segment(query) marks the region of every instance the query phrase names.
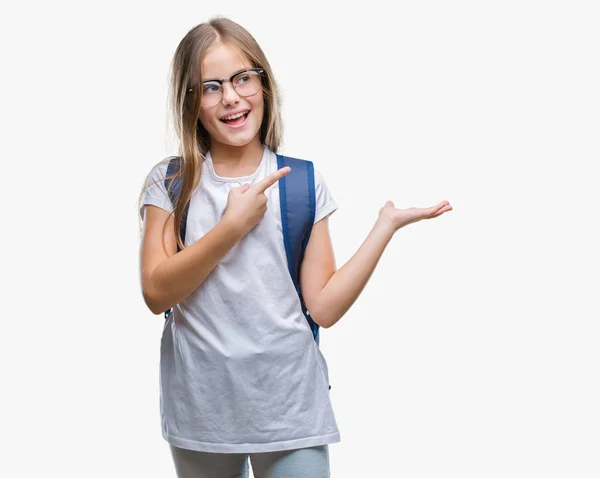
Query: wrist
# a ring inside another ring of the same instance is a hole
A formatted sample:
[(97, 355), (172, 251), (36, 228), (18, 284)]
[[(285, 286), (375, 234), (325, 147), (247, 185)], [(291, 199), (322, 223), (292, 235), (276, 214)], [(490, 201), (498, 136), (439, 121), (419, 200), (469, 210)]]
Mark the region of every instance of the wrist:
[(379, 214), (379, 215), (375, 224), (374, 229), (380, 231), (384, 234), (391, 236), (393, 236), (396, 231), (396, 228), (392, 221), (389, 217), (385, 215)]
[(221, 218), (220, 223), (226, 232), (228, 236), (233, 236), (238, 240), (242, 238), (248, 232), (244, 230), (243, 226), (240, 221), (236, 221), (225, 215)]

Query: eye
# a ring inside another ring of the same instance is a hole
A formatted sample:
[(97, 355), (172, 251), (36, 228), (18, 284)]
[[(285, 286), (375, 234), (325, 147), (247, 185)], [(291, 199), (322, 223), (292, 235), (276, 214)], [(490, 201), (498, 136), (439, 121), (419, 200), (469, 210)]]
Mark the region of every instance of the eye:
[(205, 94), (209, 94), (219, 92), (221, 87), (219, 83), (215, 82), (207, 82), (203, 84), (203, 93)]
[(251, 81), (250, 75), (247, 73), (245, 73), (235, 78), (235, 80), (234, 80), (236, 85), (239, 85), (247, 83), (250, 81)]

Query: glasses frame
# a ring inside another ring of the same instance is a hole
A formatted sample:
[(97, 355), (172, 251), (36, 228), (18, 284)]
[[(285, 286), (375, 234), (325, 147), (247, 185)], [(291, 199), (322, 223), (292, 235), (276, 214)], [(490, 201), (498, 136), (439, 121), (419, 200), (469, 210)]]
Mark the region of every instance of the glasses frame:
[[(244, 97), (250, 97), (256, 94), (260, 91), (260, 88), (254, 93), (247, 95), (240, 94), (236, 88), (233, 83), (233, 79), (237, 76), (244, 73), (252, 71), (258, 73), (261, 80), (261, 87), (262, 85), (262, 78), (265, 71), (263, 68), (249, 68), (237, 72), (228, 78), (207, 80), (202, 82), (202, 86), (208, 83), (218, 83), (220, 87), (221, 98), (218, 102), (213, 105), (209, 106), (203, 106), (201, 103), (200, 106), (204, 108), (209, 108), (218, 104), (223, 100), (223, 83), (230, 82), (234, 90), (239, 96)], [(194, 92), (194, 88), (189, 88), (187, 93)], [(202, 94), (199, 96), (202, 97)]]

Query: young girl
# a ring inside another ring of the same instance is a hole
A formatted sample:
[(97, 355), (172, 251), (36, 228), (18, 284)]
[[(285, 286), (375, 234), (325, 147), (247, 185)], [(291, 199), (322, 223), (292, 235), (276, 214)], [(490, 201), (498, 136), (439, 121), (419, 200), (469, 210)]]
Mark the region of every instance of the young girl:
[[(160, 401), (163, 437), (169, 442), (178, 477), (248, 477), (248, 458), (256, 478), (329, 477), (328, 444), (341, 441), (330, 399), (328, 368), (301, 307), (299, 296), (288, 270), (279, 199), (279, 180), (290, 172), (290, 167), (278, 168), (276, 155), (281, 139), (280, 101), (273, 73), (259, 45), (245, 29), (229, 19), (218, 18), (192, 28), (178, 46), (173, 61), (171, 96), (175, 125), (181, 144), (182, 165), (178, 172), (182, 186), (177, 200), (173, 204), (165, 185), (170, 158), (156, 165), (148, 176), (140, 210), (144, 224), (141, 246), (141, 284), (144, 300), (155, 315), (174, 308), (166, 319), (161, 340)], [(337, 323), (359, 296), (389, 241), (399, 228), (422, 219), (436, 217), (452, 209), (447, 200), (431, 208), (396, 209), (390, 200), (381, 208), (376, 223), (359, 250), (340, 270), (336, 269), (328, 228), (328, 217), (338, 208), (317, 168), (314, 173), (316, 201), (314, 223), (300, 268), (301, 291), (313, 322), (326, 329)], [(186, 224), (185, 242), (180, 239), (181, 220)]]

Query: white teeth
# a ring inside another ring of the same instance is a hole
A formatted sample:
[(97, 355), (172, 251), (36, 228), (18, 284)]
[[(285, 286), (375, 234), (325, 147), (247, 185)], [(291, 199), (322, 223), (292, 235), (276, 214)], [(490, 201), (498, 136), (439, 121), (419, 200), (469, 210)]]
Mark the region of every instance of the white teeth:
[(236, 119), (246, 114), (246, 112), (243, 112), (230, 116), (222, 118), (224, 120), (231, 120)]

